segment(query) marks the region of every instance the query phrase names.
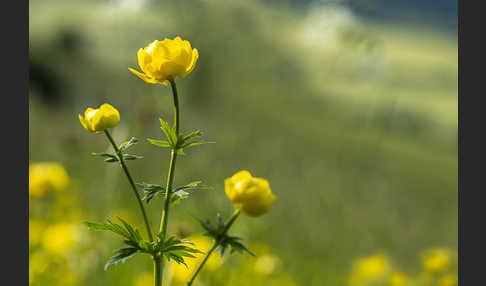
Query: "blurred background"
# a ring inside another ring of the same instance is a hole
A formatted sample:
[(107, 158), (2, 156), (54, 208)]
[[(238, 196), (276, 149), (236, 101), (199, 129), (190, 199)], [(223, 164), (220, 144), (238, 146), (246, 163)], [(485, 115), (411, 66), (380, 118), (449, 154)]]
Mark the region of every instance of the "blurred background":
[[(268, 180), (278, 198), (268, 214), (258, 218), (240, 217), (230, 232), (239, 235), (258, 256), (227, 254), (213, 270), (208, 269), (198, 281), (199, 285), (457, 285), (457, 12), (456, 1), (355, 0), (341, 1), (184, 0), (172, 1), (129, 0), (93, 1), (29, 0), (30, 71), (29, 120), (30, 127), (29, 254), (29, 285), (151, 285), (151, 259), (140, 255), (105, 272), (102, 268), (115, 249), (121, 247), (121, 240), (110, 233), (88, 232), (82, 221), (100, 222), (118, 215), (143, 229), (138, 207), (119, 167), (92, 156), (91, 152), (110, 151), (106, 137), (85, 132), (76, 115), (108, 101), (120, 111), (122, 121), (111, 132), (118, 143), (135, 136), (141, 141), (130, 151), (145, 158), (127, 163), (136, 181), (165, 184), (169, 155), (167, 150), (150, 145), (144, 138), (163, 139), (158, 120), (159, 116), (172, 123), (172, 99), (169, 87), (147, 84), (128, 71), (128, 67), (138, 68), (136, 52), (155, 39), (180, 36), (199, 50), (200, 57), (192, 74), (177, 81), (181, 104), (182, 131), (202, 130), (210, 144), (192, 148), (178, 162), (175, 180), (176, 186), (200, 179), (214, 189), (195, 193), (171, 210), (170, 232), (186, 237), (203, 233), (193, 216), (214, 219), (217, 213), (229, 218), (233, 207), (224, 194), (223, 180), (243, 168)], [(152, 224), (158, 226), (163, 200), (156, 199), (147, 206)], [(51, 189), (34, 190), (34, 176), (50, 176)], [(169, 284), (177, 285), (177, 271), (169, 268)], [(35, 166), (52, 170), (34, 173)]]

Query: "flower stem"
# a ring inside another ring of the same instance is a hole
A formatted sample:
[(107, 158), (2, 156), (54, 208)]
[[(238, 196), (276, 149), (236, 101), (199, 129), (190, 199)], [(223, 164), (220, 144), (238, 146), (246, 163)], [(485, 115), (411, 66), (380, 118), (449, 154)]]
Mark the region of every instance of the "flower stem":
[[(167, 231), (168, 219), (172, 189), (173, 182), (174, 178), (175, 170), (177, 155), (177, 150), (171, 150), (171, 155), (168, 174), (165, 196), (164, 201), (164, 206), (161, 218), (160, 228), (159, 232), (159, 236), (164, 242), (166, 237)], [(174, 109), (174, 123), (176, 135), (178, 139), (179, 133), (179, 108), (177, 88), (174, 79), (169, 79), (171, 86), (173, 95)], [(162, 279), (163, 263), (162, 258), (156, 258), (159, 264), (160, 279), (159, 284), (155, 284), (155, 286), (162, 286)], [(154, 276), (157, 277), (157, 274)]]
[(162, 284), (162, 260), (163, 259), (154, 257), (154, 263), (153, 261), (154, 267), (154, 285), (157, 286), (161, 286)]
[(114, 149), (116, 153), (119, 160), (121, 166), (128, 179), (134, 193), (136, 197), (142, 213), (146, 228), (149, 238), (152, 243), (153, 239), (153, 238), (150, 226), (145, 209), (143, 205), (143, 203), (138, 192), (134, 181), (128, 170), (124, 160), (123, 155), (120, 151), (113, 139), (111, 135), (107, 129), (105, 129), (104, 132)]
[(213, 245), (212, 246), (196, 269), (193, 273), (190, 279), (187, 283), (186, 286), (191, 286), (194, 281), (206, 262), (209, 258), (213, 251), (219, 246), (222, 241), (221, 240), (232, 225), (239, 215), (240, 211), (237, 209), (229, 220), (225, 225), (220, 235), (220, 239), (214, 241)]

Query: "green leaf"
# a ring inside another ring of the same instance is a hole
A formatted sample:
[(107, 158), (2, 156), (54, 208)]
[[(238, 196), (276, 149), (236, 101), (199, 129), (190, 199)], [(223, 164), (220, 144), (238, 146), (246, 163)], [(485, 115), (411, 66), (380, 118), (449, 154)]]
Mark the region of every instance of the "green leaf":
[(115, 251), (116, 255), (112, 256), (106, 264), (104, 268), (105, 271), (112, 266), (121, 262), (123, 263), (127, 260), (132, 257), (137, 253), (138, 249), (130, 247), (126, 248), (121, 248)]
[(192, 191), (198, 190), (202, 190), (211, 189), (211, 187), (206, 185), (201, 184), (201, 181), (195, 181), (183, 186), (178, 187), (174, 189), (174, 192), (181, 190)]
[(138, 243), (138, 242), (142, 240), (140, 233), (135, 229), (128, 223), (121, 218), (119, 217), (117, 217), (122, 223), (130, 235), (130, 240), (131, 240)]
[(177, 139), (176, 133), (174, 128), (170, 128), (168, 124), (161, 118), (159, 118), (159, 119), (161, 126), (162, 131), (164, 132), (170, 143), (174, 150), (175, 149), (177, 148), (178, 137)]
[(178, 190), (180, 191), (173, 192), (173, 196), (171, 196), (171, 206), (177, 205), (180, 201), (182, 199), (184, 199), (188, 197), (189, 195), (189, 193), (182, 190)]
[(124, 160), (134, 160), (143, 158), (143, 156), (136, 155), (130, 154), (124, 154), (122, 155)]
[(158, 140), (154, 139), (148, 138), (146, 139), (152, 144), (160, 147), (171, 148), (172, 148), (171, 143), (167, 141), (163, 140)]
[(134, 137), (133, 137), (128, 141), (126, 141), (120, 144), (119, 149), (123, 152), (125, 150), (126, 150), (137, 143), (138, 141), (138, 139)]
[(93, 152), (92, 155), (97, 156), (105, 157), (106, 159), (103, 161), (108, 162), (118, 162), (118, 160), (117, 156), (105, 152), (97, 153)]
[(198, 137), (202, 136), (202, 132), (200, 130), (196, 130), (185, 136), (183, 136), (183, 139), (182, 144), (188, 141)]
[(188, 142), (182, 145), (181, 148), (187, 148), (201, 145), (206, 144), (215, 143), (215, 142), (199, 141), (195, 142)]
[(114, 162), (118, 162), (119, 161), (118, 158), (108, 158), (103, 161), (111, 163)]
[(119, 225), (110, 221), (111, 220), (106, 220), (109, 222), (106, 224), (101, 224), (88, 222), (84, 222), (85, 226), (86, 224), (90, 230), (107, 230), (113, 232), (122, 236), (128, 239), (130, 239), (130, 234)]

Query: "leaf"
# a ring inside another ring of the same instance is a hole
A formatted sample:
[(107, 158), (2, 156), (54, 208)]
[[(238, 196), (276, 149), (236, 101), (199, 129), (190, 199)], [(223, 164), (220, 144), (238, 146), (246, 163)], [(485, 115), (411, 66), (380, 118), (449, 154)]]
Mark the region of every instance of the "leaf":
[(195, 142), (188, 142), (182, 145), (181, 148), (187, 148), (201, 145), (206, 144), (215, 143), (215, 142), (199, 141)]
[(160, 195), (164, 195), (165, 193), (165, 188), (159, 185), (153, 184), (141, 183), (136, 183), (136, 185), (144, 190), (145, 194), (142, 198), (142, 200), (145, 200), (148, 204), (155, 196)]
[(130, 154), (124, 154), (122, 155), (124, 160), (134, 160), (143, 158), (143, 156), (136, 155)]
[(104, 269), (105, 271), (112, 266), (121, 262), (123, 263), (127, 260), (132, 257), (137, 253), (138, 249), (130, 247), (126, 248), (121, 248), (115, 251), (116, 255), (112, 256), (109, 260), (105, 265)]
[(197, 131), (194, 131), (185, 136), (183, 136), (183, 139), (182, 144), (188, 141), (198, 137), (202, 136), (202, 132), (199, 130), (195, 130)]
[(233, 241), (228, 244), (230, 244), (232, 248), (231, 253), (235, 252), (233, 251), (238, 251), (240, 253), (246, 252), (253, 256), (255, 256), (256, 255), (252, 252), (241, 243), (236, 241)]
[(119, 161), (118, 158), (108, 158), (103, 161), (111, 163), (114, 162), (118, 162)]
[(140, 233), (135, 229), (128, 223), (121, 218), (119, 217), (117, 217), (123, 224), (130, 235), (130, 240), (131, 240), (138, 243), (139, 242), (142, 240)]
[(217, 217), (217, 222), (219, 227), (224, 227), (224, 222), (220, 214), (218, 212)]
[(92, 154), (91, 152), (91, 155), (96, 156), (100, 156), (104, 157), (117, 159), (117, 157), (115, 155), (104, 152), (100, 152), (100, 153), (93, 152)]
[(141, 188), (146, 191), (160, 190), (164, 190), (165, 192), (165, 188), (163, 186), (155, 184), (145, 183), (141, 182), (143, 183), (136, 183), (136, 187), (137, 186)]
[(133, 137), (128, 141), (126, 141), (122, 143), (121, 144), (119, 147), (120, 150), (122, 151), (126, 150), (137, 143), (138, 141), (138, 139), (134, 137)]
[(172, 148), (171, 143), (165, 140), (159, 140), (148, 138), (146, 139), (152, 144), (160, 147), (171, 148)]
[(159, 119), (161, 126), (162, 131), (164, 132), (170, 143), (174, 150), (175, 148), (176, 150), (177, 146), (178, 139), (175, 132), (175, 129), (169, 127), (169, 125), (161, 118), (159, 118)]
[(130, 234), (124, 229), (119, 225), (114, 223), (107, 219), (108, 223), (106, 224), (101, 224), (89, 222), (84, 222), (84, 224), (88, 226), (89, 229), (94, 230), (107, 230), (113, 232), (122, 236), (130, 240)]
[(211, 189), (211, 187), (206, 185), (201, 184), (201, 181), (195, 181), (183, 186), (178, 187), (174, 189), (174, 192), (181, 190), (191, 191), (200, 190)]

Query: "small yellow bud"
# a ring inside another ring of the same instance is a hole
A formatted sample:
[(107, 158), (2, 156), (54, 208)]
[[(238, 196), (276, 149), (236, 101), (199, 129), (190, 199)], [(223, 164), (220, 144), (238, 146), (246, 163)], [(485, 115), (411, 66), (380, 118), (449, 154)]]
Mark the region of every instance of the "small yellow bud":
[(256, 217), (265, 214), (276, 199), (276, 197), (271, 190), (268, 181), (262, 178), (252, 177), (248, 171), (244, 170), (235, 174), (231, 177), (225, 180), (225, 191), (227, 196), (237, 209), (241, 210), (245, 215)]
[(154, 84), (159, 83), (166, 85), (168, 85), (168, 79), (178, 77), (182, 78), (189, 74), (194, 68), (199, 55), (197, 49), (192, 49), (190, 42), (179, 37), (175, 37), (173, 40), (166, 38), (162, 41), (155, 40), (143, 49), (139, 49), (137, 54), (138, 58), (138, 63), (141, 69), (145, 73), (141, 73), (131, 68), (129, 70), (146, 82)]
[(105, 103), (97, 109), (87, 108), (84, 114), (84, 117), (79, 114), (78, 116), (81, 123), (85, 129), (91, 132), (99, 132), (109, 128), (115, 127), (120, 121), (120, 116), (118, 110), (109, 104)]

